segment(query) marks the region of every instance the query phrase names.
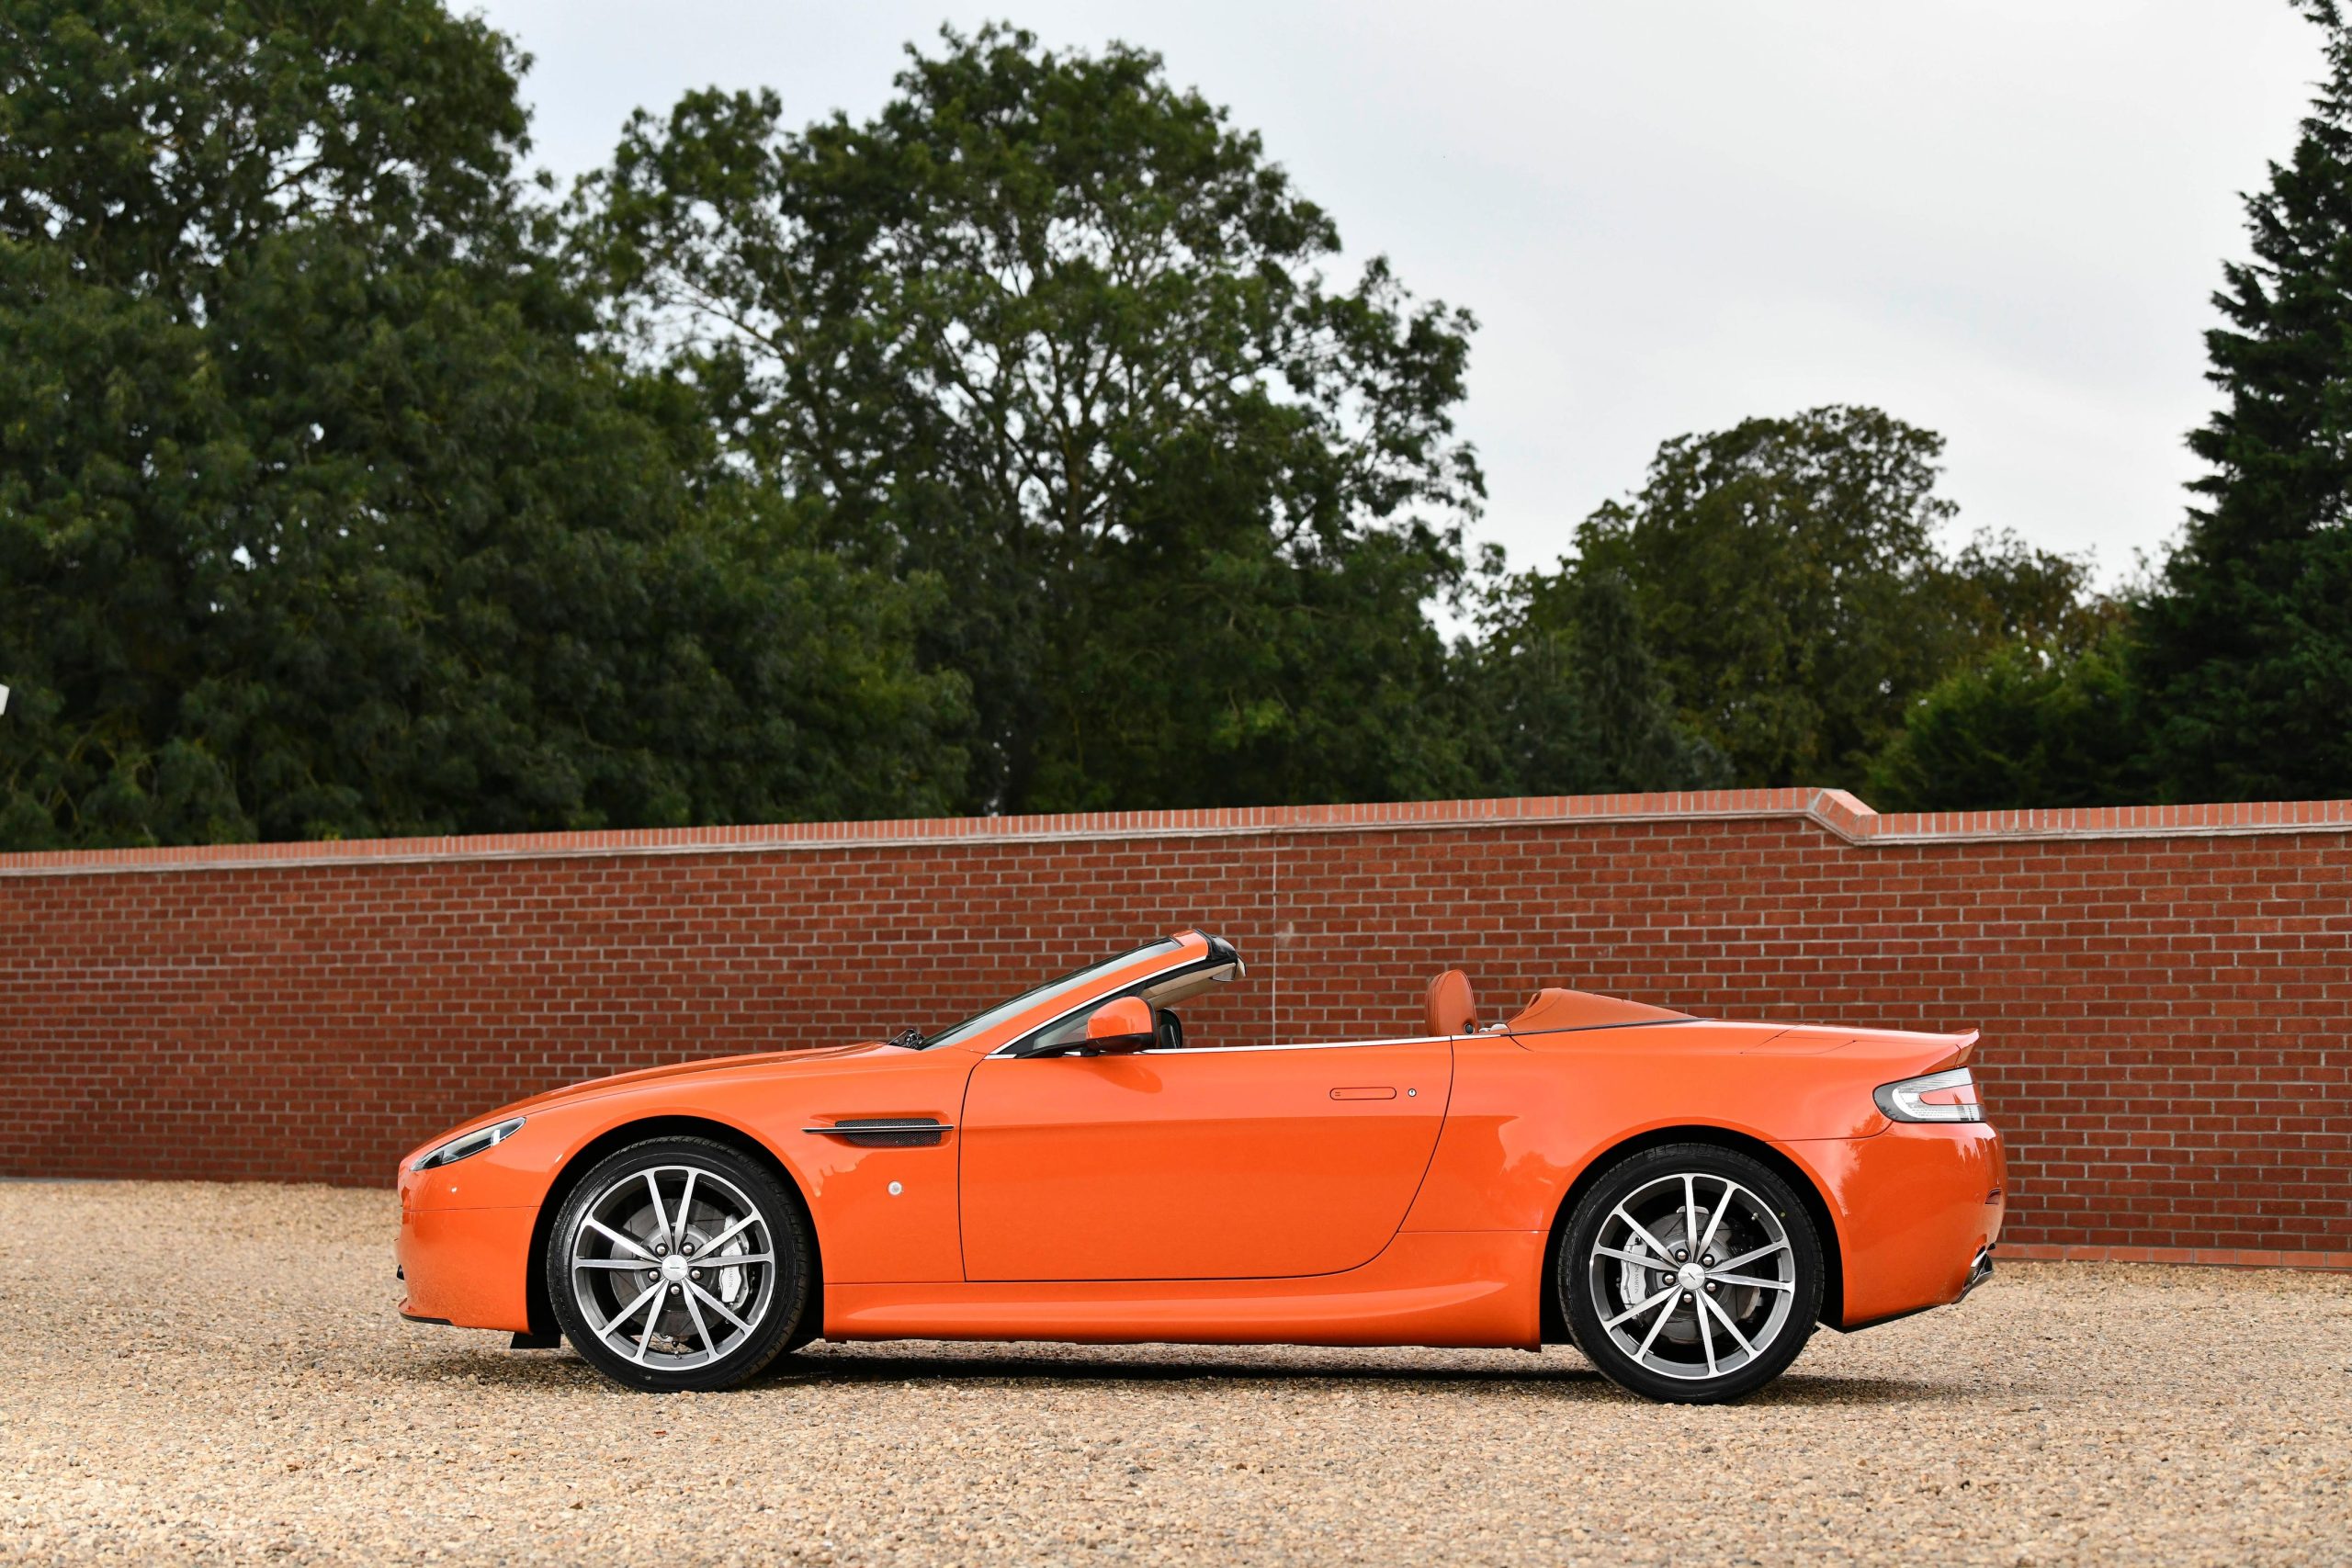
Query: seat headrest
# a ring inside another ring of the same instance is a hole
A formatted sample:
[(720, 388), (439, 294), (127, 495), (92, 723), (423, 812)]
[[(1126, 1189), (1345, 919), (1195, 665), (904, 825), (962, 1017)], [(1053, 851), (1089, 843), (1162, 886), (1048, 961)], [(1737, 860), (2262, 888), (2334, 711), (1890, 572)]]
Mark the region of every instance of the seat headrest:
[(1472, 987), (1464, 972), (1453, 968), (1433, 978), (1426, 991), (1427, 1032), (1431, 1035), (1452, 1036), (1473, 1034), (1478, 1031), (1476, 1006)]

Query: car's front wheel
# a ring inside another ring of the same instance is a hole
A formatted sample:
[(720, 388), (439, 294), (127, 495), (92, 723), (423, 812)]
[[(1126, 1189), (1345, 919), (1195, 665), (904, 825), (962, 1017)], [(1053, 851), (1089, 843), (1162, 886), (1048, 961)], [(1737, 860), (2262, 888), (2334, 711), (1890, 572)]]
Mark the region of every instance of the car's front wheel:
[(556, 1314), (567, 1338), (583, 1358), (620, 1382), (652, 1391), (707, 1390), (733, 1385), (762, 1371), (784, 1349), (808, 1305), (810, 1248), (800, 1208), (769, 1170), (726, 1145), (698, 1137), (663, 1137), (630, 1145), (599, 1163), (572, 1190), (550, 1232), (546, 1270)]
[(1739, 1398), (1773, 1379), (1794, 1359), (1812, 1332), (1822, 1297), (1823, 1266), (1818, 1236), (1805, 1207), (1781, 1175), (1745, 1154), (1711, 1145), (1674, 1145), (1634, 1154), (1605, 1171), (1579, 1201), (1559, 1255), (1561, 1304), (1579, 1349), (1611, 1381), (1656, 1401), (1709, 1403)]

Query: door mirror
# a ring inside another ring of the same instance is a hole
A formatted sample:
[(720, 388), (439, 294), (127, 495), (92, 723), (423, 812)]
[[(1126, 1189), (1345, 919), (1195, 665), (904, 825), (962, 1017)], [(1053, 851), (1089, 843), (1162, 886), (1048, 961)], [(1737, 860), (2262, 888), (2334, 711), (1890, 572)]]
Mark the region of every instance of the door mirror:
[(1102, 1005), (1088, 1016), (1083, 1039), (1071, 1042), (1060, 1054), (1094, 1055), (1132, 1054), (1148, 1049), (1157, 1043), (1151, 1010), (1140, 998), (1127, 996)]

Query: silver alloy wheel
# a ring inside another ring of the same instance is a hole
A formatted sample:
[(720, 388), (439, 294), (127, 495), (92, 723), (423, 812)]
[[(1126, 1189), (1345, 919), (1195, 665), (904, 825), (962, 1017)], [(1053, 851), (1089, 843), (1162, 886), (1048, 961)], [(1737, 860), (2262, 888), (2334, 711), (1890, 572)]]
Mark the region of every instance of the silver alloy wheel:
[(1705, 1171), (1670, 1174), (1648, 1182), (1616, 1205), (1600, 1225), (1586, 1268), (1587, 1286), (1600, 1325), (1618, 1348), (1652, 1373), (1685, 1381), (1715, 1378), (1747, 1367), (1775, 1343), (1788, 1325), (1797, 1287), (1795, 1256), (1785, 1230), (1771, 1207), (1737, 1181)]
[(572, 1294), (592, 1331), (612, 1351), (639, 1365), (666, 1372), (706, 1367), (748, 1343), (774, 1303), (777, 1276), (774, 1237), (756, 1206), (741, 1190), (714, 1170), (672, 1163), (637, 1170), (616, 1179), (583, 1210), (568, 1246)]

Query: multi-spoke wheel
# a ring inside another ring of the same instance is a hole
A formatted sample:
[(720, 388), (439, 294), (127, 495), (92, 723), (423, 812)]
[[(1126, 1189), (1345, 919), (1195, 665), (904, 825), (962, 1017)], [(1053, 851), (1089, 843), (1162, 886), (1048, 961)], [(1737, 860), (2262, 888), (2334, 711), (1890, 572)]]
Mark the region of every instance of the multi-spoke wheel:
[(1678, 1145), (1634, 1154), (1607, 1171), (1579, 1201), (1560, 1254), (1558, 1289), (1577, 1346), (1612, 1381), (1655, 1400), (1699, 1403), (1737, 1398), (1768, 1382), (1791, 1364), (1809, 1337), (1819, 1310), (1823, 1272), (1816, 1232), (1804, 1206), (1781, 1176), (1747, 1156), (1711, 1145)]
[(738, 1382), (765, 1367), (784, 1348), (807, 1305), (808, 1247), (798, 1207), (765, 1169), (723, 1144), (691, 1137), (655, 1139), (624, 1149), (601, 1163), (571, 1191), (550, 1234), (547, 1272), (557, 1315), (571, 1345), (601, 1371), (634, 1387), (659, 1390), (711, 1389)]

